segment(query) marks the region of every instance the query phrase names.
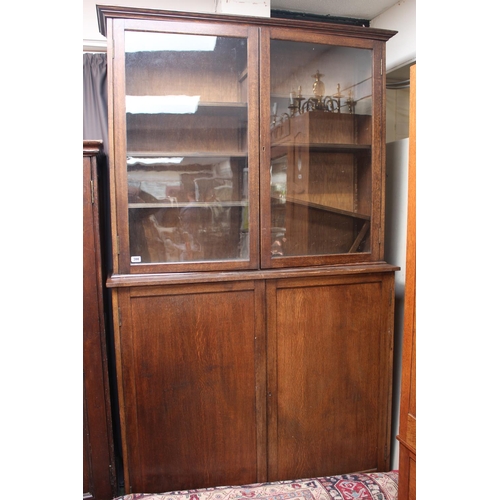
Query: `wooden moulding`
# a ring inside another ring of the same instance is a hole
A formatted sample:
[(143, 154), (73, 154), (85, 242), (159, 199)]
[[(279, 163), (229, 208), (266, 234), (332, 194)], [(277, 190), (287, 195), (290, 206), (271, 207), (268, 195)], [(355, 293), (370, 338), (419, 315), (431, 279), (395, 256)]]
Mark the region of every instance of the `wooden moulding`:
[(399, 271), (400, 267), (391, 265), (384, 262), (376, 262), (363, 265), (340, 265), (316, 267), (308, 267), (292, 269), (285, 269), (250, 271), (238, 271), (232, 272), (228, 271), (207, 273), (203, 272), (143, 274), (128, 275), (114, 274), (108, 277), (107, 286), (112, 288), (190, 283), (207, 282), (225, 282), (253, 280), (281, 279), (299, 277), (369, 274), (379, 272), (385, 273)]
[(244, 16), (222, 15), (188, 12), (184, 12), (105, 5), (96, 5), (99, 31), (103, 36), (107, 37), (107, 19), (113, 18), (124, 19), (130, 18), (147, 20), (211, 22), (216, 21), (226, 25), (241, 24), (252, 26), (289, 28), (296, 29), (298, 24), (303, 28), (325, 34), (334, 34), (338, 36), (349, 37), (360, 39), (376, 40), (385, 42), (398, 33), (398, 31), (324, 22), (310, 21), (298, 21), (294, 19), (284, 19)]

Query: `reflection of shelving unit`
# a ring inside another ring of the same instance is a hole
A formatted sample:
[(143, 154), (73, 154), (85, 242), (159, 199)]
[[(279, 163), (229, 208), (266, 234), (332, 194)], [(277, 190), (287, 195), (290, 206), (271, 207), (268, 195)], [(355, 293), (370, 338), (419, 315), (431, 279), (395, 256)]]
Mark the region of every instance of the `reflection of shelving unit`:
[[(243, 193), (248, 191), (244, 171), (248, 164), (247, 124), (248, 118), (246, 52), (246, 39), (217, 37), (213, 51), (159, 51), (127, 53), (125, 57), (127, 98), (132, 96), (135, 113), (126, 113), (127, 156), (142, 158), (179, 158), (179, 165), (143, 165), (139, 163), (128, 167), (129, 192), (129, 233), (132, 264), (228, 258), (239, 260), (248, 204)], [(203, 178), (205, 183), (223, 178), (217, 187), (214, 183), (212, 194), (200, 193), (196, 178)], [(141, 96), (145, 96), (146, 106), (153, 102), (159, 104), (159, 112), (143, 112)], [(191, 221), (188, 227), (185, 221), (188, 211)], [(135, 192), (137, 200), (130, 197), (130, 188)]]
[(307, 199), (302, 199), (299, 197), (287, 197), (287, 203), (292, 203), (312, 208), (342, 215), (353, 218), (366, 220), (370, 221), (370, 216), (346, 210), (344, 210), (334, 207), (328, 206), (322, 203), (314, 201), (314, 197), (308, 196)]
[[(137, 191), (129, 195), (129, 203), (130, 235), (134, 250), (131, 256), (132, 261), (136, 263), (153, 262), (173, 262), (198, 259), (199, 260), (226, 258), (239, 259), (246, 254), (240, 243), (244, 237), (244, 214), (248, 207), (248, 200), (244, 199), (243, 188), (244, 181), (243, 176), (245, 161), (227, 158), (190, 155), (187, 165), (153, 168), (149, 172), (155, 176), (148, 181), (147, 171), (133, 171), (144, 179), (138, 183)], [(209, 161), (226, 162), (229, 169), (220, 176), (215, 175), (214, 164)], [(202, 157), (206, 161), (204, 165), (196, 165), (196, 161)], [(194, 160), (196, 168), (189, 168)]]
[(234, 151), (238, 153), (247, 150), (245, 120), (246, 113), (242, 113), (242, 108), (224, 107), (204, 107), (205, 111), (210, 110), (210, 112), (172, 115), (168, 114), (159, 114), (155, 115), (143, 114), (127, 115), (127, 138), (129, 150), (138, 150), (143, 149), (154, 151), (159, 148), (175, 151), (203, 151), (229, 154)]
[[(369, 190), (371, 186), (371, 116), (314, 111), (294, 116), (275, 127), (272, 154), (273, 158), (286, 157), (287, 164), (286, 227), (286, 255), (350, 253), (369, 248), (368, 238), (370, 225), (371, 196)], [(333, 237), (324, 232), (326, 227), (334, 228)]]

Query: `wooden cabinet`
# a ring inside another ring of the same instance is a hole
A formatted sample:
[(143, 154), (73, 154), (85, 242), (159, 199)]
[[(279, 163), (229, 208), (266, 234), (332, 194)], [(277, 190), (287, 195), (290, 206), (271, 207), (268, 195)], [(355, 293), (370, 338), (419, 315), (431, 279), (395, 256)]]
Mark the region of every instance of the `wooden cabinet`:
[(119, 378), (121, 382), (126, 467), (125, 484), (135, 491), (162, 491), (230, 484), (248, 484), (254, 482), (360, 471), (389, 470), (392, 366), (393, 267), (381, 264), (374, 268), (350, 270), (343, 268), (321, 271), (272, 271), (261, 277), (248, 272), (233, 276), (217, 273), (208, 278), (200, 274), (184, 276), (157, 276), (153, 285), (144, 277), (135, 277), (135, 286), (116, 287), (115, 294), (118, 328)]
[(410, 68), (410, 139), (408, 183), (408, 212), (406, 274), (404, 321), (402, 371), (399, 432), (398, 439), (400, 443), (400, 466), (399, 497), (403, 500), (416, 500), (416, 494), (416, 64)]
[(163, 491), (373, 470), (389, 469), (394, 277), (397, 268), (383, 262), (384, 212), (385, 43), (395, 32), (330, 24), (97, 6), (101, 31), (109, 40), (110, 140), (113, 270), (107, 281), (112, 293), (126, 491)]
[(83, 499), (110, 500), (116, 492), (115, 485), (115, 476), (114, 451), (112, 434), (110, 398), (108, 379), (108, 366), (106, 348), (106, 334), (104, 308), (103, 282), (103, 263), (101, 229), (102, 227), (99, 206), (98, 186), (100, 174), (98, 159), (102, 159), (102, 143), (98, 141), (83, 141), (83, 332), (83, 425)]

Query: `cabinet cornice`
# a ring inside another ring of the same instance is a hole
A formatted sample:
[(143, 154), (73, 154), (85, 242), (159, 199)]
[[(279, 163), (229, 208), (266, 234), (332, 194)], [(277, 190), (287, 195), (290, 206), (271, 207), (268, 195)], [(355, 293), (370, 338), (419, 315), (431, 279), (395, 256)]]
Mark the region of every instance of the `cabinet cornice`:
[(205, 13), (182, 12), (103, 5), (97, 5), (98, 28), (101, 34), (107, 37), (107, 18), (128, 19), (132, 17), (135, 19), (152, 20), (177, 21), (186, 20), (198, 22), (217, 22), (225, 24), (240, 24), (263, 27), (296, 28), (300, 27), (312, 31), (334, 34), (340, 36), (377, 40), (385, 42), (395, 35), (397, 31), (324, 22), (274, 18), (268, 18), (245, 16), (221, 15)]

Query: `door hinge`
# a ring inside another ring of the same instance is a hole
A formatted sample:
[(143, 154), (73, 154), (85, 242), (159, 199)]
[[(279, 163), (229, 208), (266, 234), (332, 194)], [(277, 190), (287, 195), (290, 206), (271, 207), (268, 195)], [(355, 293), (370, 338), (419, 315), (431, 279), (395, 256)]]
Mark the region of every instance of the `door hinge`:
[(382, 77), (383, 73), (383, 59), (381, 59), (380, 70), (380, 74)]
[(95, 203), (94, 190), (94, 183), (93, 179), (90, 180), (91, 198), (91, 204), (93, 205)]
[(122, 308), (118, 307), (118, 326), (121, 327), (122, 325), (122, 316), (121, 309)]
[(120, 252), (120, 236), (118, 235), (116, 235), (116, 239), (117, 253), (119, 256)]

